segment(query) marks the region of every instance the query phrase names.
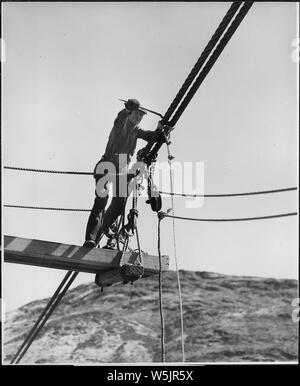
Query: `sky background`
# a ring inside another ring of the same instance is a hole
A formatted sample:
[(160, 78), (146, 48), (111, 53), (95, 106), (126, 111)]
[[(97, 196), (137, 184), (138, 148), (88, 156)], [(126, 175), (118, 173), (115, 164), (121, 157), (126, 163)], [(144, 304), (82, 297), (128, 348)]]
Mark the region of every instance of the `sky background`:
[[(137, 98), (148, 108), (164, 113), (230, 6), (230, 2), (198, 3), (194, 2), (50, 3), (2, 3), (2, 34), (5, 44), (5, 60), (2, 64), (2, 165), (59, 170), (91, 171), (103, 153), (115, 116), (124, 107), (118, 98)], [(172, 153), (178, 162), (204, 162), (205, 194), (216, 194), (275, 189), (296, 186), (298, 180), (297, 157), (297, 63), (292, 60), (293, 41), (297, 35), (297, 3), (267, 2), (254, 4), (178, 122), (172, 136)], [(296, 216), (279, 219), (230, 223), (209, 223), (176, 221), (178, 263), (180, 269), (218, 272), (227, 274), (285, 278), (298, 278), (298, 235)], [(92, 177), (33, 173), (3, 170), (3, 204), (11, 204), (79, 208), (91, 208), (94, 198), (94, 182)], [(88, 213), (60, 212), (2, 208), (3, 234), (81, 245), (83, 241)], [(261, 216), (297, 211), (297, 191), (277, 194), (228, 198), (207, 198), (200, 209), (188, 209), (184, 198), (175, 198), (175, 211), (177, 215), (192, 217), (221, 218)], [(6, 310), (11, 310), (29, 301), (51, 295), (66, 272), (38, 267), (3, 264), (2, 287)], [(139, 232), (143, 251), (157, 255), (157, 218), (143, 198), (139, 200)], [(170, 268), (174, 269), (171, 219), (162, 222), (162, 253), (171, 256)], [(149, 114), (143, 119), (142, 128), (152, 130), (156, 128), (158, 117)], [(93, 275), (81, 273), (73, 285), (94, 281)], [(163, 198), (163, 210), (170, 208), (170, 198)], [(163, 147), (158, 160), (165, 161), (167, 153)], [(146, 143), (138, 140), (138, 149)]]

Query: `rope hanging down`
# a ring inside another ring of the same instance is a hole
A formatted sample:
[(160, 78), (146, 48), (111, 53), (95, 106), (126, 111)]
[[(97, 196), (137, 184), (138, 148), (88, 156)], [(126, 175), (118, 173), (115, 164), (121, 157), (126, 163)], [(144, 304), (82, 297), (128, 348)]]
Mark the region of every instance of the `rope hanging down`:
[(160, 232), (160, 224), (161, 220), (159, 218), (158, 225), (158, 245), (159, 265), (159, 307), (160, 311), (161, 327), (161, 356), (162, 362), (165, 362), (165, 333), (164, 320), (163, 310), (162, 289), (162, 273), (161, 254), (161, 250), (160, 245), (161, 241)]
[[(182, 361), (185, 362), (184, 333), (183, 314), (182, 296), (179, 271), (177, 254), (176, 239), (176, 232), (175, 221), (174, 216), (172, 220), (173, 238), (173, 246), (175, 263), (177, 282), (178, 293), (179, 301), (180, 314), (181, 336)], [(173, 192), (173, 184), (172, 167), (171, 162), (173, 158), (170, 151), (170, 143), (169, 138), (166, 137), (166, 142), (168, 158), (169, 170), (169, 175), (171, 192)], [(171, 194), (171, 203), (172, 215), (175, 216), (174, 202), (174, 198)]]

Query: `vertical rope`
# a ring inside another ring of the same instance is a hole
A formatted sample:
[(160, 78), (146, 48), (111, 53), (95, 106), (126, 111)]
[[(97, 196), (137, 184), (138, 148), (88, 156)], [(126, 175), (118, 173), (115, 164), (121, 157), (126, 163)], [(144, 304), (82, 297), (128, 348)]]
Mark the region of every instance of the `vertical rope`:
[[(185, 362), (185, 358), (184, 337), (183, 316), (182, 297), (180, 279), (177, 254), (176, 239), (175, 218), (173, 217), (172, 219), (173, 227), (172, 225), (173, 233), (173, 245), (175, 262), (177, 281), (178, 292), (180, 312), (181, 334), (181, 339), (182, 357), (182, 361)], [(173, 181), (172, 174), (171, 161), (173, 158), (170, 153), (169, 142), (170, 141), (166, 141), (168, 155), (168, 159), (170, 179), (170, 185), (171, 193), (174, 193), (173, 192)], [(174, 198), (173, 194), (171, 194), (171, 196), (172, 216), (174, 216), (175, 216), (174, 205)]]
[(136, 235), (137, 243), (139, 254), (140, 264), (143, 265), (143, 258), (141, 249), (140, 244), (139, 236), (138, 232), (138, 228), (136, 228), (135, 231), (136, 231)]
[(165, 339), (164, 318), (163, 311), (162, 290), (162, 267), (161, 256), (160, 235), (160, 227), (161, 219), (159, 219), (158, 224), (158, 245), (159, 265), (159, 306), (160, 310), (161, 328), (161, 354), (162, 362), (165, 362)]
[[(135, 229), (137, 243), (139, 254), (139, 261), (142, 266), (143, 264), (143, 258), (141, 249), (139, 236), (137, 224), (135, 224)], [(140, 185), (137, 183), (136, 182), (133, 192), (134, 200), (136, 201), (133, 201), (133, 208), (137, 210), (137, 200), (138, 198)]]

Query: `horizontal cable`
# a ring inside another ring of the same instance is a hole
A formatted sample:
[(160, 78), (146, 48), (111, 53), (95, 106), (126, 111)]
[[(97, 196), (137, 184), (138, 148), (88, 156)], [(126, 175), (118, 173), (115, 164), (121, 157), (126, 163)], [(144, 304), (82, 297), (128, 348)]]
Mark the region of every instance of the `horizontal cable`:
[(64, 208), (46, 207), (31, 206), (19, 205), (4, 205), (4, 207), (14, 208), (27, 209), (32, 209), (49, 210), (64, 211), (83, 212), (90, 212), (90, 209), (86, 209), (68, 208)]
[(299, 188), (295, 187), (290, 187), (292, 188), (286, 188), (273, 190), (259, 191), (254, 192), (236, 193), (213, 194), (205, 194), (201, 195), (193, 194), (184, 194), (159, 191), (160, 194), (164, 194), (173, 196), (192, 197), (226, 197), (241, 196), (252, 195), (265, 194), (282, 192), (289, 191), (297, 190)]
[[(202, 195), (192, 194), (186, 194), (174, 193), (159, 191), (160, 194), (164, 194), (168, 195), (188, 197), (226, 197), (241, 196), (252, 195), (272, 193), (282, 192), (296, 190), (299, 188), (295, 187), (290, 187), (292, 188), (287, 188), (272, 190), (258, 191), (254, 192), (236, 193), (214, 194), (206, 194)], [(90, 172), (63, 171), (36, 169), (7, 166), (4, 166), (4, 170), (5, 169), (36, 172), (49, 173), (65, 174), (82, 175), (94, 175), (94, 173)]]
[(18, 170), (23, 171), (37, 172), (46, 173), (62, 174), (81, 175), (93, 175), (93, 173), (91, 172), (87, 172), (69, 171), (61, 171), (51, 170), (37, 169), (25, 168), (8, 166), (4, 166), (4, 169)]
[(177, 219), (187, 220), (196, 221), (217, 222), (244, 221), (256, 220), (267, 219), (283, 217), (297, 215), (297, 212), (288, 213), (275, 215), (257, 217), (241, 218), (232, 218), (228, 219), (224, 218), (220, 219), (220, 218), (211, 219), (183, 217), (179, 216), (173, 216), (163, 212), (158, 213), (160, 219), (162, 219), (166, 217)]
[[(243, 218), (220, 219), (212, 219), (194, 218), (177, 216), (167, 215), (169, 214), (163, 212), (159, 212), (159, 215), (161, 219), (165, 217), (173, 218), (178, 219), (196, 221), (204, 221), (219, 222), (240, 221), (257, 220), (262, 219), (266, 219), (282, 217), (297, 215), (297, 212), (296, 212), (274, 215), (257, 217)], [(90, 209), (65, 208), (43, 207), (32, 206), (16, 205), (9, 205), (7, 204), (3, 206), (6, 207), (13, 208), (30, 209), (51, 210), (62, 211), (85, 212), (90, 212)]]

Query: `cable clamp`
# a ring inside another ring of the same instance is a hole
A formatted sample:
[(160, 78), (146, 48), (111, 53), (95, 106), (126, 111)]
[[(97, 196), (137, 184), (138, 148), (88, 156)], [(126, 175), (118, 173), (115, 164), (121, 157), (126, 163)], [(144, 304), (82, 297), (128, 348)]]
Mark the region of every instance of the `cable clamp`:
[(157, 214), (159, 221), (163, 220), (167, 215), (168, 214), (162, 211), (159, 211)]

